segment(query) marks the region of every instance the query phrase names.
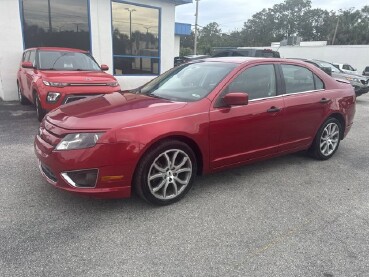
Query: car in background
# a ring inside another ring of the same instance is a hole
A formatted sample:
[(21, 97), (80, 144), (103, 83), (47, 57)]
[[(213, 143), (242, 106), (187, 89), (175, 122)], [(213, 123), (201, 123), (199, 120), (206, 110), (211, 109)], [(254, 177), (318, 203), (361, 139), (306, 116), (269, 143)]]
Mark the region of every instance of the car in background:
[(189, 56), (175, 57), (174, 60), (174, 66), (178, 66), (182, 64), (197, 60), (206, 58), (210, 57), (207, 55), (187, 55)]
[(86, 51), (68, 48), (46, 47), (39, 47), (25, 50), (23, 54), (17, 75), (17, 81), (18, 97), (21, 104), (26, 104), (30, 102), (36, 106), (37, 116), (40, 121), (48, 111), (52, 110), (64, 104), (89, 97), (120, 91), (120, 86), (116, 79), (111, 75), (104, 72), (109, 69), (107, 65), (103, 65), (99, 66), (92, 56)]
[(342, 71), (331, 63), (324, 61), (312, 59), (311, 60), (307, 59), (298, 59), (311, 64), (312, 64), (328, 73), (329, 69), (330, 69), (332, 77), (339, 81), (341, 80), (350, 82), (350, 84), (354, 87), (356, 96), (361, 96), (361, 95), (369, 92), (369, 79), (366, 78), (360, 75), (350, 74), (346, 73)]
[(351, 65), (347, 64), (333, 63), (333, 65), (342, 71), (349, 74), (353, 74), (357, 75), (361, 74), (357, 71), (357, 69), (352, 67)]
[(369, 76), (369, 66), (365, 67), (365, 68), (362, 74), (364, 76)]
[(196, 176), (299, 151), (306, 150), (316, 159), (326, 160), (332, 157), (349, 131), (353, 123), (356, 99), (351, 84), (338, 82), (314, 66), (304, 62), (282, 59), (229, 57), (206, 59), (181, 65), (172, 69), (134, 91), (108, 94), (83, 101), (83, 106), (76, 103), (62, 106), (46, 115), (35, 138), (34, 148), (38, 159), (41, 173), (48, 182), (58, 188), (75, 193), (99, 197), (114, 198), (129, 197), (133, 188), (144, 199), (157, 205), (167, 205), (182, 199), (190, 189)]
[(228, 57), (232, 56), (243, 57), (254, 57), (273, 58), (280, 58), (280, 54), (278, 51), (274, 51), (271, 49), (245, 48), (247, 47), (214, 47), (212, 50), (212, 57)]

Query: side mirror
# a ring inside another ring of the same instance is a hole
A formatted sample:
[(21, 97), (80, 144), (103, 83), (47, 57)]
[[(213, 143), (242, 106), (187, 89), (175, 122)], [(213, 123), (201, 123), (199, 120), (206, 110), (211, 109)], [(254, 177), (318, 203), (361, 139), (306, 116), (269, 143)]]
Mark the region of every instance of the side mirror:
[(33, 69), (34, 68), (33, 63), (29, 62), (22, 62), (21, 66), (24, 68)]
[(353, 71), (357, 71), (357, 68), (353, 68)]
[(238, 106), (247, 105), (249, 97), (247, 93), (239, 92), (233, 92), (225, 95), (223, 98), (224, 103), (228, 106)]
[(322, 67), (321, 69), (326, 73), (331, 76), (332, 76), (332, 68), (328, 67)]
[(100, 67), (102, 71), (108, 71), (109, 69), (110, 68), (106, 65), (104, 64), (103, 63)]

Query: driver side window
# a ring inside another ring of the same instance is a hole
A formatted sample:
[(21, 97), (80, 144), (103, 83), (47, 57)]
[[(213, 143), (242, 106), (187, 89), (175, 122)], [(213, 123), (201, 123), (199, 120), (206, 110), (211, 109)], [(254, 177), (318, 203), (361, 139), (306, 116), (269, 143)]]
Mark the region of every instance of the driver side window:
[(258, 65), (247, 69), (243, 72), (234, 80), (229, 85), (226, 89), (226, 94), (232, 92), (241, 92), (248, 93), (249, 97), (249, 100), (272, 97), (277, 95), (276, 84), (276, 77), (274, 67), (272, 64), (265, 64), (263, 65)]

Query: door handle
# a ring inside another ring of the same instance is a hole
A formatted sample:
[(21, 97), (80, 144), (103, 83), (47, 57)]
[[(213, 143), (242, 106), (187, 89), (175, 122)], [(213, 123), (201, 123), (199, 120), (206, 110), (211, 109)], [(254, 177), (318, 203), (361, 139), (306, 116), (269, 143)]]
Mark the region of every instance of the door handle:
[(279, 112), (282, 110), (280, 108), (273, 106), (271, 108), (266, 111), (269, 113), (274, 113)]
[(323, 104), (328, 103), (332, 100), (327, 98), (322, 98), (319, 102)]

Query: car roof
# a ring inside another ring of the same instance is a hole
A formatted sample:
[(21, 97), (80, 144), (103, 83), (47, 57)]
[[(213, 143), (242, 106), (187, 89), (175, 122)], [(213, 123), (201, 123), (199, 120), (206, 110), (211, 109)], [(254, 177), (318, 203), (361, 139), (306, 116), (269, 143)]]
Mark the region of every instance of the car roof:
[[(273, 58), (253, 57), (210, 57), (212, 58), (208, 58), (202, 59), (202, 61), (219, 62), (232, 63), (236, 64), (240, 64), (249, 63), (254, 61), (267, 62), (291, 62), (291, 60), (289, 59)], [(298, 63), (300, 62), (298, 61), (292, 61)]]
[(36, 50), (51, 51), (60, 51), (71, 52), (88, 53), (88, 51), (74, 48), (56, 47), (36, 47), (32, 48), (29, 48), (24, 51), (32, 50)]

